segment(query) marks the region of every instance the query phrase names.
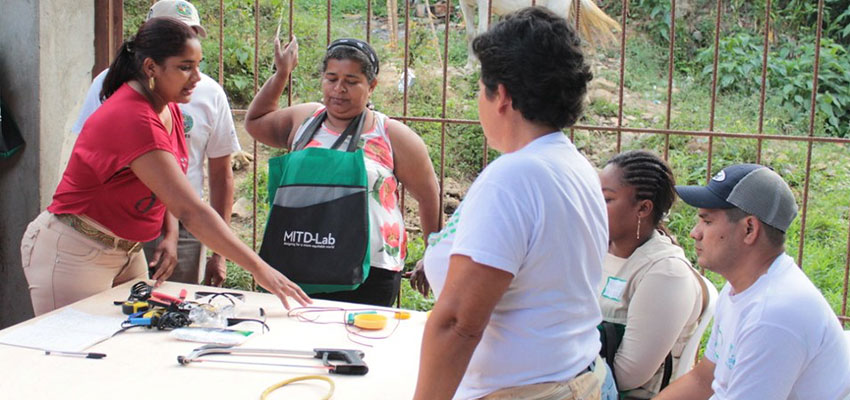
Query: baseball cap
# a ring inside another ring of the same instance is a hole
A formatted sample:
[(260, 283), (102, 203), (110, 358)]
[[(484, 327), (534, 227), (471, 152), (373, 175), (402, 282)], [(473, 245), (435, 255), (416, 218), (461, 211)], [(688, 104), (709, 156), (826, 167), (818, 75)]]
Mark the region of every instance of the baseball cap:
[(707, 186), (676, 186), (676, 190), (680, 198), (689, 205), (700, 208), (711, 209), (721, 209), (738, 208), (747, 213), (755, 216), (762, 222), (783, 232), (787, 230), (797, 213), (797, 206), (792, 191), (785, 181), (773, 170), (765, 166), (757, 164), (737, 164), (725, 168), (712, 177)]
[(147, 19), (158, 17), (168, 17), (173, 18), (185, 23), (191, 27), (196, 28), (199, 36), (206, 37), (206, 30), (201, 26), (199, 14), (195, 6), (188, 2), (183, 0), (160, 0), (151, 7), (147, 16)]

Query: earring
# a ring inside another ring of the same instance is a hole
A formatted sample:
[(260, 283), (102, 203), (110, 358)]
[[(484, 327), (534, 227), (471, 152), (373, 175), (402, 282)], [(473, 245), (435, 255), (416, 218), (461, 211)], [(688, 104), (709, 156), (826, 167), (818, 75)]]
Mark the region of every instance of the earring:
[(152, 75), (149, 79), (149, 88), (152, 92), (154, 90), (155, 86), (155, 79)]
[(639, 240), (640, 240), (640, 229), (641, 219), (639, 216), (637, 220), (638, 221), (636, 235), (636, 239)]

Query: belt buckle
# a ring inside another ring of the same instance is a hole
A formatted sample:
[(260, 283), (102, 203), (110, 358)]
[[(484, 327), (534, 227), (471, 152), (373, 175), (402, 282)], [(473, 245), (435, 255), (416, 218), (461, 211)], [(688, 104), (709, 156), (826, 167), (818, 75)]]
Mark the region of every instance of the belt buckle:
[(127, 249), (128, 254), (138, 252), (142, 245), (142, 242), (136, 242), (131, 246), (130, 246), (128, 250)]

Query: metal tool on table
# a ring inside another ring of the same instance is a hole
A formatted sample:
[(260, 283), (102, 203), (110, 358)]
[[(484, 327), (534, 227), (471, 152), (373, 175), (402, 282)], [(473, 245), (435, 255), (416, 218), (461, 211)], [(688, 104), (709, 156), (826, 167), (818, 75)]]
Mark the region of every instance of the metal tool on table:
[[(326, 349), (318, 348), (311, 351), (285, 350), (281, 349), (237, 348), (228, 346), (212, 345), (207, 345), (196, 349), (186, 356), (178, 356), (178, 362), (182, 365), (198, 362), (212, 362), (238, 364), (294, 367), (305, 368), (317, 368), (324, 369), (333, 374), (346, 375), (364, 375), (368, 372), (368, 368), (363, 359), (365, 355), (363, 351), (348, 349)], [(220, 356), (275, 357), (321, 359), (323, 366), (317, 366), (294, 364), (269, 363), (250, 361), (239, 361), (201, 358), (213, 355)]]

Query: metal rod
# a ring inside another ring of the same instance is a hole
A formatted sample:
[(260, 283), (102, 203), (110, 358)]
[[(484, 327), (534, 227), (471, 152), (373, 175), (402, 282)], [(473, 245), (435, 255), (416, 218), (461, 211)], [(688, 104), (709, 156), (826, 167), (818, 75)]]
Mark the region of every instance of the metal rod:
[(850, 227), (848, 227), (848, 231), (847, 248), (845, 256), (845, 260), (842, 299), (841, 314), (845, 316), (847, 315), (848, 286), (848, 279), (850, 276)]
[[(668, 72), (667, 93), (666, 115), (665, 124), (665, 129), (670, 129), (671, 122), (672, 96), (674, 70), (675, 34), (676, 8), (676, 0), (671, 0), (671, 20), (669, 36)], [(663, 158), (666, 162), (669, 157), (669, 150), (670, 134), (665, 135), (665, 142), (664, 147)]]
[[(823, 16), (824, 0), (818, 0), (818, 12), (815, 49), (813, 72), (813, 79), (810, 108), (809, 129), (809, 137), (814, 137), (814, 130), (816, 111), (816, 101), (818, 89), (819, 73), (820, 51), (822, 32)], [(806, 166), (805, 171), (806, 171), (802, 203), (801, 224), (797, 260), (797, 265), (801, 266), (803, 257), (809, 192), (812, 151), (812, 142), (809, 142), (807, 148)]]
[[(366, 31), (366, 42), (371, 44), (371, 29), (372, 7), (372, 0), (367, 0)], [(390, 27), (390, 32), (393, 32), (395, 28)], [(391, 15), (389, 9), (387, 11), (388, 16)], [(387, 21), (391, 21), (390, 17)], [(395, 46), (395, 43), (392, 44)]]
[[(625, 57), (626, 35), (626, 20), (628, 12), (628, 0), (622, 0), (622, 19), (621, 28), (620, 59), (619, 82), (619, 95), (618, 112), (617, 127), (623, 127), (623, 114), (624, 92)], [(617, 153), (621, 152), (622, 136), (620, 132), (618, 132), (616, 150)]]
[[(757, 131), (760, 136), (763, 132), (763, 126), (765, 106), (766, 88), (766, 84), (768, 64), (770, 21), (770, 16), (771, 0), (767, 0), (765, 8), (765, 28), (763, 50), (761, 83), (759, 108), (758, 131)], [(757, 143), (757, 154), (756, 163), (761, 163), (762, 149), (762, 141), (760, 138)]]
[(219, 66), (218, 71), (218, 82), (220, 86), (224, 87), (223, 55), (224, 51), (223, 43), (224, 41), (224, 33), (223, 29), (224, 23), (224, 9), (223, 0), (219, 0), (219, 41), (218, 62)]
[[(448, 49), (450, 25), (450, 19), (452, 7), (451, 0), (446, 0), (445, 30), (442, 59), (443, 69), (441, 103), (442, 101), (441, 113), (441, 134), (440, 138), (441, 146), (439, 188), (440, 186), (438, 208), (441, 216), (444, 212), (445, 178), (445, 150), (447, 125), (446, 118), (447, 108), (446, 104), (448, 80), (447, 66), (448, 62)], [(443, 228), (439, 223), (438, 229)]]
[[(717, 3), (715, 30), (714, 44), (713, 67), (711, 90), (710, 115), (709, 118), (709, 131), (714, 131), (715, 113), (716, 109), (717, 89), (718, 66), (719, 54), (719, 42), (721, 27), (722, 4), (722, 0), (718, 0)], [(714, 137), (709, 136), (708, 147), (707, 170), (706, 181), (710, 181), (712, 174), (713, 139)]]
[(331, 42), (331, 0), (327, 0), (326, 5), (327, 5), (327, 9), (326, 14), (327, 15), (326, 22), (326, 46), (330, 44)]
[(305, 365), (295, 364), (273, 363), (258, 362), (248, 361), (233, 361), (229, 360), (207, 359), (195, 359), (190, 361), (193, 363), (203, 362), (206, 363), (224, 363), (229, 364), (254, 365), (284, 367), (310, 368), (315, 369), (331, 370), (335, 367), (330, 366), (318, 365)]

